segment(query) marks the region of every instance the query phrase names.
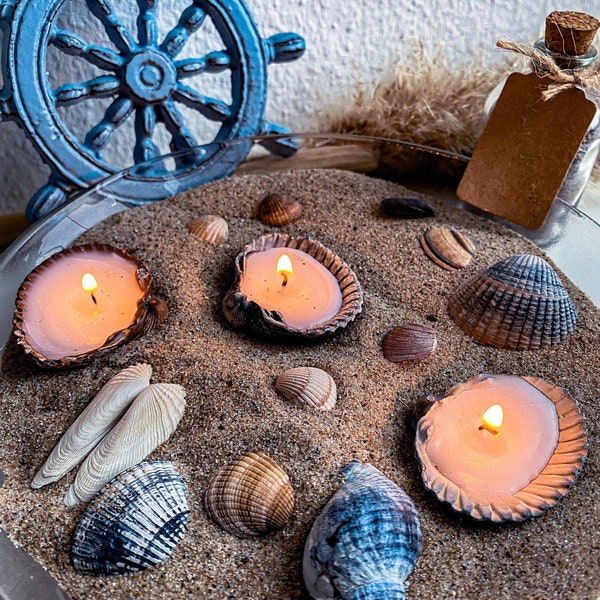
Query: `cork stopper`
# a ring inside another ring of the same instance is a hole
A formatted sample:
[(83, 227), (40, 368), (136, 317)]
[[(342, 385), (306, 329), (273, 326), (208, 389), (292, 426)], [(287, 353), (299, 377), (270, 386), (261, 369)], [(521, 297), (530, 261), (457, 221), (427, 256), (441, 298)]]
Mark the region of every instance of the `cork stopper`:
[(590, 49), (597, 31), (600, 27), (600, 21), (594, 17), (585, 13), (572, 11), (555, 11), (546, 16), (545, 41), (546, 47), (553, 52), (571, 56), (580, 56), (586, 54)]

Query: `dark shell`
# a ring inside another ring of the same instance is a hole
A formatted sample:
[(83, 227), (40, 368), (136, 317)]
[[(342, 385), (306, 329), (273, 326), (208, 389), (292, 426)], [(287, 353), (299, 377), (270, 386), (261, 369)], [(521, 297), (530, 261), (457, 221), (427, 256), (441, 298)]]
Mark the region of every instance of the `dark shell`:
[(405, 219), (425, 218), (434, 216), (434, 210), (426, 201), (416, 198), (393, 197), (395, 198), (386, 198), (381, 201), (380, 205), (380, 209), (383, 214), (390, 217)]
[(460, 286), (450, 296), (448, 306), (449, 315), (463, 331), (481, 343), (500, 349), (527, 350), (543, 348), (563, 341), (574, 328), (577, 320), (577, 310), (572, 300), (552, 267), (543, 259), (537, 256), (526, 254), (512, 256), (491, 266)]
[(371, 465), (352, 461), (345, 469), (346, 481), (330, 500), (314, 523), (305, 543), (303, 563), (303, 576), (306, 587), (312, 598), (367, 599), (404, 599), (404, 583), (417, 563), (422, 547), (422, 531), (418, 513), (410, 498), (402, 489)]
[(72, 563), (76, 570), (88, 574), (102, 575), (127, 574), (143, 570), (164, 561), (182, 539), (189, 516), (186, 490), (182, 479), (169, 461), (154, 461), (141, 463), (125, 471), (108, 483), (94, 499), (83, 515), (75, 531), (71, 552)]
[(432, 354), (437, 347), (437, 339), (434, 330), (426, 325), (416, 324), (405, 324), (394, 328), (384, 336), (382, 343), (382, 349), (385, 358), (391, 362), (396, 363), (412, 360), (416, 360), (424, 358)]
[(476, 251), (475, 246), (467, 236), (455, 230), (447, 228), (428, 228), (420, 237), (420, 243), (425, 254), (434, 262), (444, 269), (453, 271), (467, 266), (471, 261)]
[(276, 193), (271, 193), (264, 197), (257, 206), (256, 213), (258, 218), (265, 224), (271, 226), (284, 226), (296, 220), (302, 214), (302, 205), (294, 198)]
[[(248, 244), (244, 248), (237, 256), (234, 262), (234, 282), (223, 299), (222, 306), (225, 317), (235, 328), (242, 328), (256, 336), (293, 339), (314, 339), (331, 335), (341, 328), (345, 328), (362, 310), (363, 295), (361, 286), (355, 274), (343, 260), (317, 241), (307, 238), (294, 238), (284, 234), (267, 234)], [(337, 315), (325, 322), (309, 329), (299, 329), (289, 326), (277, 311), (265, 310), (253, 301), (248, 301), (246, 297), (240, 290), (240, 282), (245, 266), (245, 256), (250, 253), (269, 249), (272, 248), (292, 248), (305, 252), (326, 267), (336, 278), (342, 293), (342, 305)]]

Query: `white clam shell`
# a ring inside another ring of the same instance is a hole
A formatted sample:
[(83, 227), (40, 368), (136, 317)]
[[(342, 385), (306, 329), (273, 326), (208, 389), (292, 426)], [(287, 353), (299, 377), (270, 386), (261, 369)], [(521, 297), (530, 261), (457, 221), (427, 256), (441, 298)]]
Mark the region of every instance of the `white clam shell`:
[(149, 364), (137, 364), (122, 370), (107, 382), (65, 433), (56, 445), (42, 467), (35, 476), (31, 484), (32, 488), (39, 488), (61, 478), (83, 460), (110, 430), (137, 396), (150, 385), (152, 370)]
[(73, 506), (80, 502), (87, 502), (109, 481), (126, 469), (140, 462), (162, 443), (166, 441), (176, 428), (182, 416), (185, 406), (185, 389), (178, 384), (158, 383), (149, 386), (135, 399), (130, 408), (110, 432), (90, 454), (81, 466), (73, 483), (67, 492), (63, 502), (68, 506)]
[(332, 377), (324, 370), (313, 367), (295, 367), (287, 370), (280, 374), (275, 385), (276, 389), (286, 398), (299, 406), (307, 406), (321, 411), (330, 410), (335, 404), (337, 396), (337, 386)]

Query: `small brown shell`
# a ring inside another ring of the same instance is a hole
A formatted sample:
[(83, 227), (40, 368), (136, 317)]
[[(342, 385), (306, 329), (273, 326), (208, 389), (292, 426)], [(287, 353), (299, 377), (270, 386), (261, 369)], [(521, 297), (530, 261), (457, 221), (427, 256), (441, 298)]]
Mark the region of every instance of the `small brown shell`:
[(420, 237), (420, 243), (426, 255), (434, 262), (444, 269), (452, 271), (466, 267), (471, 262), (472, 258), (476, 251), (475, 246), (467, 236), (453, 229), (433, 227), (426, 230)]
[(389, 361), (395, 363), (425, 358), (433, 353), (437, 347), (437, 339), (434, 330), (426, 325), (416, 324), (405, 324), (394, 328), (383, 337), (382, 346), (384, 357)]
[(332, 377), (324, 370), (313, 367), (295, 367), (287, 370), (280, 374), (275, 385), (276, 389), (287, 399), (302, 407), (307, 406), (321, 411), (330, 410), (335, 404), (337, 396), (337, 386)]
[(204, 506), (209, 516), (225, 530), (239, 537), (261, 536), (282, 528), (290, 519), (294, 510), (294, 493), (288, 475), (274, 460), (259, 450), (250, 453), (219, 471), (207, 490), (204, 499)]
[(189, 221), (186, 226), (190, 232), (200, 239), (215, 245), (218, 245), (228, 240), (229, 233), (227, 221), (221, 217), (216, 215), (203, 215)]
[(257, 206), (256, 212), (258, 219), (262, 221), (265, 225), (274, 226), (283, 226), (292, 222), (298, 218), (302, 212), (302, 206), (296, 199), (288, 196), (277, 193), (270, 193), (261, 200)]

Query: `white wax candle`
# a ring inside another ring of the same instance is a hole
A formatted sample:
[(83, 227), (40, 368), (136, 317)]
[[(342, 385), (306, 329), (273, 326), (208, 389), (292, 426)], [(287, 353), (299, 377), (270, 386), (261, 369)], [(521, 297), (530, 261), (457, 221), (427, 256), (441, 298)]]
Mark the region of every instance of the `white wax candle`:
[[(47, 359), (56, 359), (68, 356), (76, 356), (101, 347), (110, 335), (126, 328), (133, 323), (139, 300), (143, 298), (145, 291), (141, 289), (136, 275), (138, 266), (135, 262), (112, 252), (92, 247), (84, 252), (60, 255), (45, 268), (37, 273), (27, 292), (23, 310), (24, 326), (29, 344)], [(97, 287), (92, 293), (83, 289), (82, 278), (87, 272), (96, 279)]]
[[(437, 402), (432, 425), (428, 432), (427, 452), (432, 462), (442, 474), (474, 499), (489, 498), (496, 495), (513, 495), (533, 481), (546, 466), (553, 454), (558, 442), (558, 416), (554, 402), (522, 378), (499, 375), (464, 385), (459, 392)], [(482, 417), (488, 408), (496, 404), (501, 405), (504, 418), (495, 435), (486, 429), (481, 429)]]
[[(274, 248), (263, 251), (250, 253), (246, 258), (245, 269), (240, 281), (240, 292), (266, 310), (279, 312), (289, 326), (299, 329), (311, 328), (324, 323), (338, 314), (342, 304), (342, 292), (334, 275), (325, 267), (305, 252), (289, 248)], [(282, 254), (288, 255), (291, 260), (293, 272), (287, 276), (287, 284), (283, 286), (284, 278), (277, 271), (277, 261)]]

